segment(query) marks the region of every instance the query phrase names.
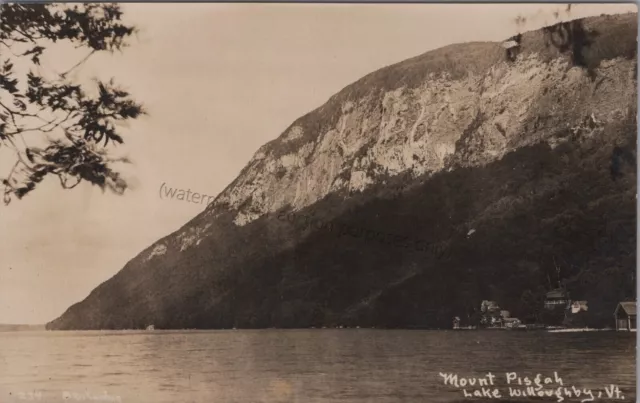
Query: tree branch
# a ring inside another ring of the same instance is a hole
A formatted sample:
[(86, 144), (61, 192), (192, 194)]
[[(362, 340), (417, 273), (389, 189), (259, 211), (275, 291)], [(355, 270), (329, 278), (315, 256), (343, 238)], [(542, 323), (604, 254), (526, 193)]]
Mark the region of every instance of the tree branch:
[(92, 50), (90, 53), (77, 63), (69, 69), (63, 73), (60, 74), (60, 77), (64, 79), (70, 72), (79, 66), (84, 63), (95, 53), (96, 53), (96, 50)]

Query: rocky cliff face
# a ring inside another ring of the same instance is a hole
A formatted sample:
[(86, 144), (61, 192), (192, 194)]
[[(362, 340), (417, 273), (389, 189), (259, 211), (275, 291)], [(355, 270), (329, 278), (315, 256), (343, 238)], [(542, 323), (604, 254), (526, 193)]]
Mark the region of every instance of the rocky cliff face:
[[(388, 326), (441, 326), (455, 313), (471, 312), (479, 299), (498, 299), (512, 311), (533, 320), (539, 318), (540, 298), (558, 264), (563, 265), (562, 279), (606, 312), (617, 299), (631, 297), (634, 289), (630, 273), (635, 270), (635, 212), (636, 14), (577, 20), (510, 38), (520, 45), (507, 51), (500, 43), (470, 43), (445, 47), (376, 71), (342, 90), (322, 107), (296, 120), (279, 138), (261, 147), (238, 177), (205, 211), (175, 233), (158, 241), (129, 262), (123, 270), (47, 326), (52, 329), (93, 328), (140, 328), (152, 323), (158, 327), (248, 327), (350, 324)], [(406, 240), (379, 244), (364, 236), (367, 230), (382, 230)], [(446, 246), (446, 258), (427, 247), (404, 248), (409, 238)], [(607, 271), (611, 284), (598, 281)], [(313, 216), (321, 225), (309, 225)]]

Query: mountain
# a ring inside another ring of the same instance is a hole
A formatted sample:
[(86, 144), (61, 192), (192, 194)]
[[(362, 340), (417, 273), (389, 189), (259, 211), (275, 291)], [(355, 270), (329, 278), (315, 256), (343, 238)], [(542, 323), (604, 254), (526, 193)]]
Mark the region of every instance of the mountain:
[(450, 328), (453, 316), (473, 316), (483, 300), (492, 300), (527, 322), (541, 319), (544, 293), (561, 281), (577, 299), (587, 300), (594, 325), (608, 325), (618, 301), (635, 297), (637, 14), (578, 19), (512, 37), (507, 43), (465, 43), (444, 47), (371, 73), (340, 91), (321, 107), (296, 120), (280, 137), (261, 147), (238, 176), (203, 212), (172, 234), (157, 241), (126, 264), (122, 270), (46, 326), (50, 329), (76, 329), (171, 328), (232, 328), (351, 326)]

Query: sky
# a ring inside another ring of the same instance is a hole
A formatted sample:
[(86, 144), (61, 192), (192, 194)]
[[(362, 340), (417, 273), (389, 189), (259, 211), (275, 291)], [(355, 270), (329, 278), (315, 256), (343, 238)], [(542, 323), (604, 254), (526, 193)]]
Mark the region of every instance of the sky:
[[(261, 145), (279, 136), (295, 119), (316, 108), (347, 85), (372, 71), (451, 43), (503, 40), (523, 30), (532, 30), (555, 22), (553, 11), (560, 11), (560, 19), (638, 11), (635, 5), (587, 4), (574, 5), (569, 16), (559, 4), (458, 4), (454, 5), (418, 4), (137, 4), (121, 4), (125, 20), (140, 29), (125, 52), (111, 55), (96, 54), (74, 72), (73, 77), (83, 83), (92, 78), (114, 79), (143, 103), (149, 114), (123, 127), (124, 143), (116, 152), (130, 157), (133, 163), (122, 169), (131, 186), (121, 197), (83, 183), (71, 191), (61, 189), (56, 179), (46, 180), (25, 198), (0, 208), (0, 323), (42, 324), (59, 316), (71, 305), (85, 298), (94, 288), (117, 273), (131, 259), (148, 246), (180, 227), (203, 210), (205, 205), (159, 198), (160, 185), (215, 196), (232, 181)], [(61, 48), (45, 56), (42, 64), (55, 71), (63, 71), (71, 64), (73, 50)], [(0, 153), (0, 177), (5, 177), (14, 161), (9, 154)], [(524, 28), (518, 28), (514, 20), (519, 14), (528, 18)]]

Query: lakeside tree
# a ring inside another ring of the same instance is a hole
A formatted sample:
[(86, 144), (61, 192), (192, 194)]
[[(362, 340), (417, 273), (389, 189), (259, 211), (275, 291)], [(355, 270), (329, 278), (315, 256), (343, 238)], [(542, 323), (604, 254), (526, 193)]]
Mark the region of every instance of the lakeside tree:
[[(112, 79), (106, 82), (95, 80), (89, 85), (74, 81), (70, 75), (96, 53), (120, 51), (128, 45), (127, 41), (136, 29), (120, 21), (123, 13), (117, 4), (1, 4), (0, 9), (0, 156), (16, 156), (9, 173), (1, 180), (4, 187), (3, 203), (8, 204), (14, 195), (18, 200), (31, 191), (48, 176), (56, 176), (63, 188), (70, 189), (85, 181), (120, 194), (127, 188), (127, 184), (113, 167), (113, 163), (127, 159), (109, 158), (109, 147), (123, 143), (123, 139), (117, 128), (117, 123), (137, 118), (145, 113), (141, 105), (132, 99), (129, 93), (116, 85)], [(72, 47), (85, 56), (70, 61), (68, 70), (53, 73), (40, 62), (48, 52), (54, 52), (60, 46)]]

